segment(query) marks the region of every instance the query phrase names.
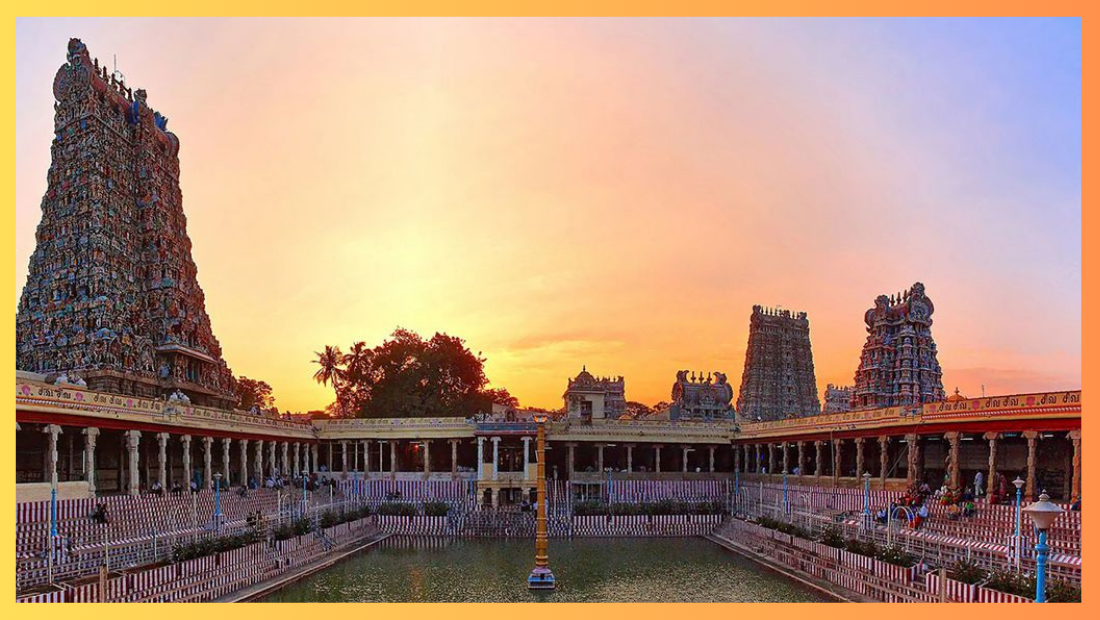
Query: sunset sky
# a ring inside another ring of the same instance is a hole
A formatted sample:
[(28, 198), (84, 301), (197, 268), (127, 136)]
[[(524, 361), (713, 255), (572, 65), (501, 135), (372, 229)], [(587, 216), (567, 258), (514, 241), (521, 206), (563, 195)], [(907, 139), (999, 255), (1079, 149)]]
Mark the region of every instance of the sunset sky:
[(818, 384), (851, 383), (866, 334), (862, 316), (875, 298), (923, 282), (936, 307), (933, 330), (947, 390), (973, 395), (1081, 387), (1081, 29), (1077, 19), (1055, 20), (560, 20), (20, 19), (17, 23), (16, 305), (41, 215), (52, 136), (52, 81), (73, 36), (110, 68), (113, 56), (131, 88), (143, 88), (179, 138), (184, 209), (212, 325), (234, 373), (268, 381), (282, 410), (320, 409), (333, 400), (331, 390), (312, 381), (314, 352), (326, 345), (377, 344), (397, 327), (457, 335), (486, 357), (492, 385), (507, 387), (525, 405), (559, 407), (567, 378), (581, 371), (626, 376), (626, 398), (651, 404), (667, 398), (677, 370), (725, 371), (738, 387), (753, 304), (808, 311)]

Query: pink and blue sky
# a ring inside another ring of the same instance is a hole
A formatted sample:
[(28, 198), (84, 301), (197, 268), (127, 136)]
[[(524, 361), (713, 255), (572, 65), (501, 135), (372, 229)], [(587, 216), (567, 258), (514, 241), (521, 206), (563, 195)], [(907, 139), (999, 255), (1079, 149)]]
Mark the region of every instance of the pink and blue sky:
[(853, 20), (727, 19), (562, 20), (22, 19), (17, 21), (16, 282), (13, 304), (22, 290), (50, 162), (53, 77), (73, 36), (110, 68), (114, 55), (130, 86), (143, 88), (181, 142), (181, 178), (188, 229), (214, 329), (235, 372), (272, 383), (281, 409), (302, 410), (326, 406), (332, 391), (313, 382), (313, 352), (327, 344), (378, 343), (397, 326), (461, 336), (486, 356), (489, 377), (529, 405), (557, 407), (566, 381), (584, 365), (597, 374), (626, 375), (627, 398), (652, 403), (666, 398), (677, 369), (725, 371), (739, 385), (751, 307), (760, 304), (809, 312), (818, 383), (851, 383), (865, 335), (862, 315), (879, 293), (894, 293), (922, 280), (936, 306), (934, 330), (947, 391), (1000, 393), (1080, 388), (1081, 376), (1081, 27), (1078, 19)]

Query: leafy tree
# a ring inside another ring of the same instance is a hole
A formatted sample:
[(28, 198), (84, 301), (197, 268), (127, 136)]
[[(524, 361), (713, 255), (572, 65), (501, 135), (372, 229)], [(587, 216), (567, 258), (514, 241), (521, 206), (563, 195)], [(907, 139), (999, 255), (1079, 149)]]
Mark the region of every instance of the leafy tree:
[(625, 413), (627, 418), (638, 419), (653, 413), (654, 410), (645, 404), (635, 401), (627, 401), (625, 404)]
[(273, 391), (271, 386), (262, 380), (254, 380), (244, 376), (240, 376), (236, 383), (236, 392), (238, 399), (238, 407), (243, 410), (249, 410), (254, 406), (263, 409), (268, 409), (272, 407), (274, 403)]
[(353, 417), (421, 417), (466, 416), (489, 409), (492, 403), (515, 406), (519, 403), (505, 388), (487, 389), (488, 381), (484, 372), (484, 358), (470, 351), (462, 339), (439, 333), (426, 340), (411, 330), (399, 328), (380, 345), (370, 349), (362, 342), (353, 343), (347, 354), (342, 354), (339, 347), (326, 346), (315, 361), (320, 367), (314, 376), (319, 383), (333, 385), (336, 394), (333, 415)]

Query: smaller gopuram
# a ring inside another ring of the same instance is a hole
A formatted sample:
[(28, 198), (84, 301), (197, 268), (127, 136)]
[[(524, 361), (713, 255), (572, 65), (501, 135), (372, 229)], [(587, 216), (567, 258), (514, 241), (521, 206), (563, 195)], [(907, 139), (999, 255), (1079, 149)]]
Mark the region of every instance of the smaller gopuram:
[(733, 391), (725, 373), (717, 372), (709, 373), (704, 377), (702, 371), (697, 375), (686, 370), (682, 370), (677, 373), (677, 378), (672, 387), (671, 395), (672, 403), (669, 410), (669, 420), (707, 421), (732, 418), (734, 411), (732, 407)]
[(827, 414), (836, 413), (843, 413), (851, 410), (852, 387), (835, 385), (830, 383), (828, 384), (825, 392), (823, 413)]
[(915, 405), (943, 400), (945, 395), (941, 380), (942, 372), (937, 359), (937, 349), (931, 333), (934, 305), (926, 295), (924, 285), (918, 281), (907, 291), (890, 296), (881, 295), (876, 298), (874, 307), (865, 313), (868, 336), (862, 351), (851, 399), (851, 409), (856, 410)]
[(803, 312), (793, 313), (789, 310), (766, 308), (756, 304), (752, 313), (742, 381), (736, 408), (741, 420), (764, 421), (819, 414), (821, 409), (816, 385), (807, 314)]
[(582, 371), (574, 378), (568, 380), (568, 387), (563, 395), (567, 417), (571, 420), (577, 420), (589, 423), (595, 420), (615, 420), (624, 414), (626, 409), (625, 382), (622, 376), (615, 378), (605, 377), (597, 378), (587, 371), (586, 367), (582, 367)]

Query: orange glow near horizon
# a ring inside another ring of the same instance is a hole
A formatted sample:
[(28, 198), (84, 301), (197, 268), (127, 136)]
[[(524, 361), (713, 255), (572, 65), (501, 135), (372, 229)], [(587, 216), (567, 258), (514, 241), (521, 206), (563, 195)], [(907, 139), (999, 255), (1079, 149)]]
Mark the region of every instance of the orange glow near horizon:
[(148, 89), (150, 106), (166, 115), (181, 144), (181, 180), (190, 238), (213, 327), (233, 372), (269, 382), (282, 410), (320, 409), (333, 400), (332, 390), (312, 381), (314, 350), (361, 340), (374, 347), (400, 325), (429, 336), (438, 330), (461, 338), (487, 358), (486, 374), (529, 406), (560, 407), (566, 381), (585, 365), (596, 375), (625, 375), (627, 398), (651, 404), (667, 398), (677, 370), (723, 371), (739, 387), (752, 304), (808, 311), (818, 385), (851, 383), (866, 334), (862, 318), (877, 294), (898, 292), (921, 280), (936, 307), (933, 327), (946, 390), (973, 395), (1079, 388), (1081, 379), (1080, 151), (1076, 170), (1034, 143), (1038, 134), (1062, 135), (1033, 110), (1019, 109), (1023, 76), (995, 72), (997, 40), (912, 52), (877, 22), (822, 28), (817, 23), (727, 20), (19, 20), (17, 28), (17, 302), (40, 215), (52, 133), (52, 81), (70, 36), (80, 37), (103, 63), (116, 56), (130, 86)]

